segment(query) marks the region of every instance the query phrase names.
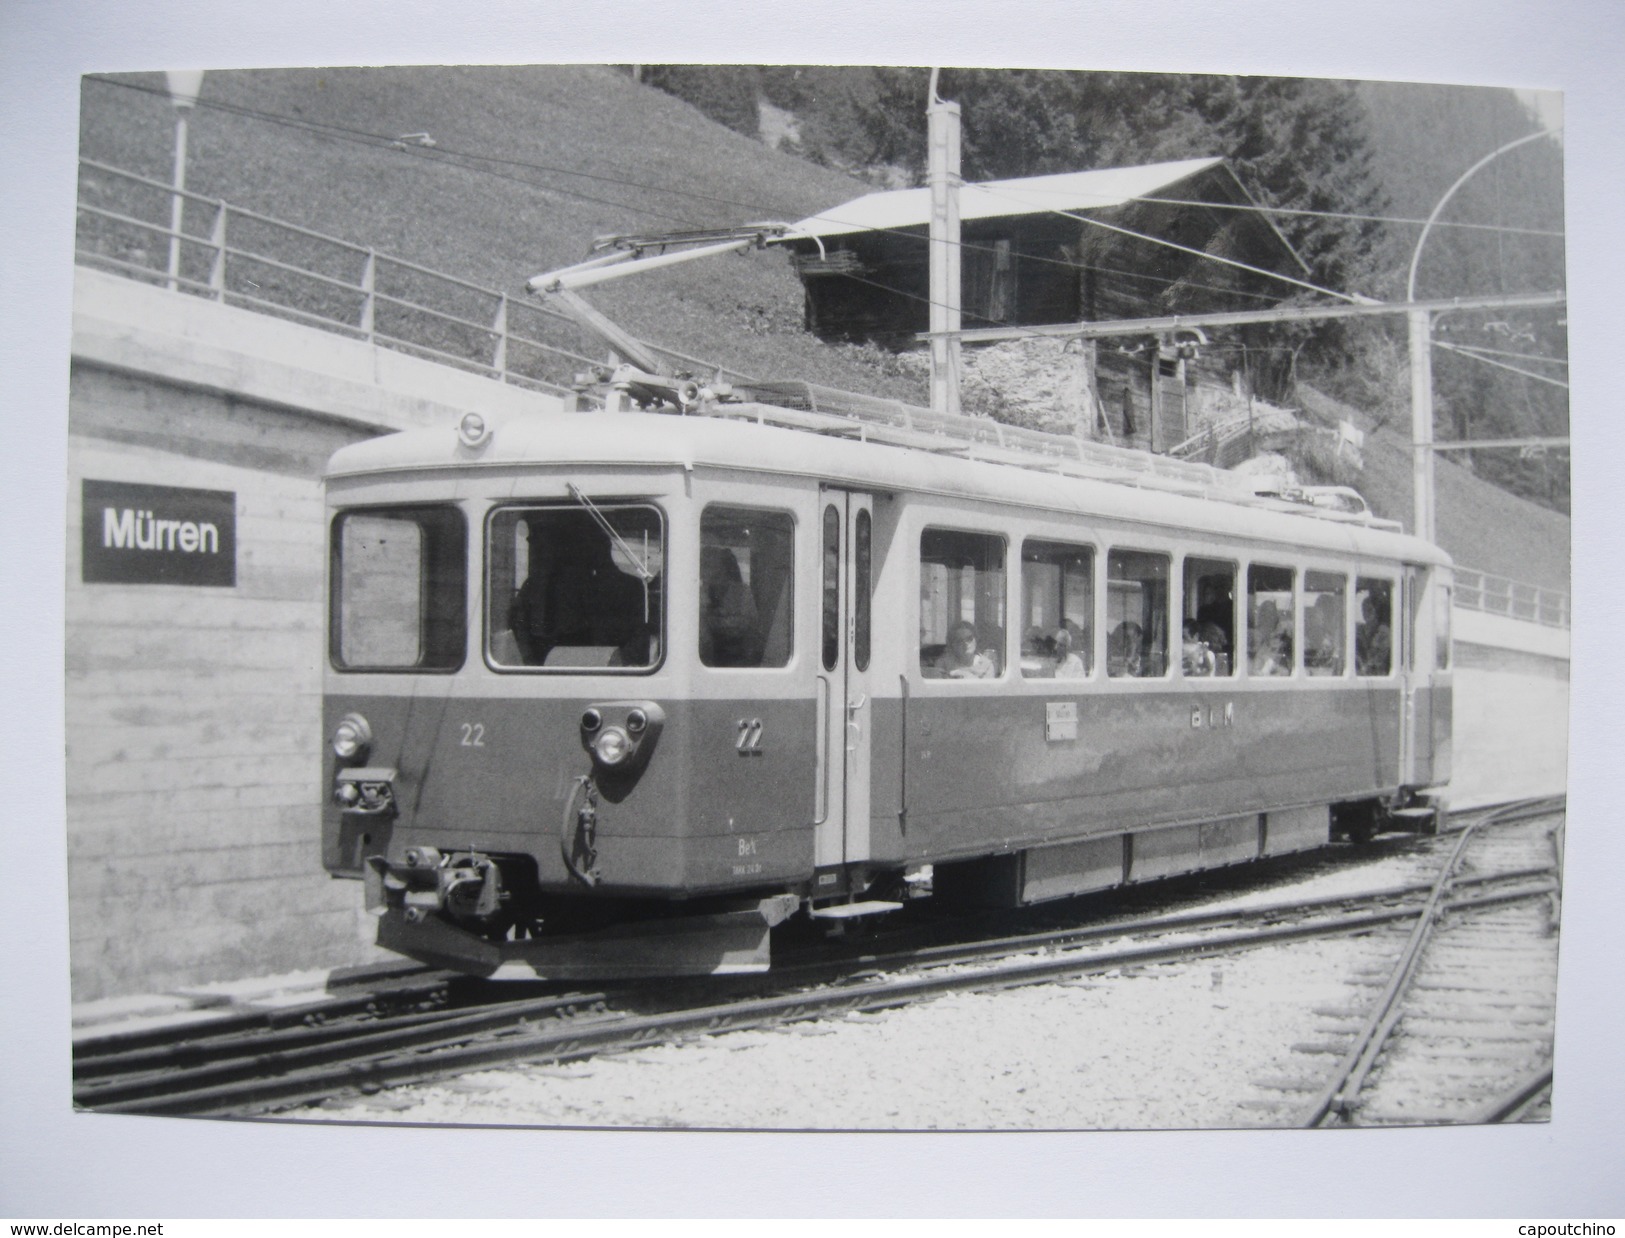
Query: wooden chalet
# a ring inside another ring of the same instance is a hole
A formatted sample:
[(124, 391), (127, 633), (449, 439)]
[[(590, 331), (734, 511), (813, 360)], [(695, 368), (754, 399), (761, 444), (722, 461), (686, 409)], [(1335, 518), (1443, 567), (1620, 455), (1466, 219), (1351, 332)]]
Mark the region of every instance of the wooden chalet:
[[(1272, 306), (1293, 293), (1291, 283), (1214, 259), (1226, 259), (1301, 280), (1309, 274), (1302, 260), (1265, 214), (1244, 208), (1255, 204), (1223, 158), (1204, 158), (1136, 167), (1098, 170), (964, 185), (960, 193), (963, 325), (967, 327), (1040, 325)], [(804, 286), (807, 328), (829, 342), (871, 342), (897, 351), (919, 347), (915, 334), (928, 330), (928, 188), (868, 194), (805, 220), (787, 240)], [(1251, 395), (1256, 370), (1246, 364), (1248, 332), (1231, 332), (1223, 349), (1172, 348), (1169, 341), (1122, 339), (1072, 351), (1083, 359), (1066, 418), (1082, 433), (1165, 451)], [(974, 377), (979, 353), (967, 349), (966, 370)]]

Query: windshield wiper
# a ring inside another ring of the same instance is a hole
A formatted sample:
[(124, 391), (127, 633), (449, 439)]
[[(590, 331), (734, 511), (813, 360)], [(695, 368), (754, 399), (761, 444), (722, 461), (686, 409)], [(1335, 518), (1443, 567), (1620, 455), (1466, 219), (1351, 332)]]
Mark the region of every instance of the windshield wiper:
[(650, 604), (650, 584), (655, 580), (655, 573), (648, 567), (646, 545), (644, 555), (640, 556), (623, 538), (596, 504), (574, 482), (567, 482), (567, 488), (572, 497), (586, 509), (594, 521), (610, 538), (632, 565), (643, 587), (644, 623), (649, 622)]

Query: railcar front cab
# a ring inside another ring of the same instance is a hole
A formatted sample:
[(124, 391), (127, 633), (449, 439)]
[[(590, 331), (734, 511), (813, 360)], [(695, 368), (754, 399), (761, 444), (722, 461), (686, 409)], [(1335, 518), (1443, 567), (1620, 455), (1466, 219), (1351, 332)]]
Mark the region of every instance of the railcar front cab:
[(767, 967), (767, 932), (812, 893), (816, 706), (806, 680), (821, 635), (796, 571), (813, 572), (823, 528), (805, 482), (721, 480), (656, 470), (558, 474), (531, 467), (523, 475), (464, 480), (450, 502), (445, 482), (390, 476), (331, 480), (330, 635), (325, 709), (329, 770), (323, 863), (333, 875), (363, 878), (382, 945), (424, 961), (488, 975), (557, 978), (750, 971)]

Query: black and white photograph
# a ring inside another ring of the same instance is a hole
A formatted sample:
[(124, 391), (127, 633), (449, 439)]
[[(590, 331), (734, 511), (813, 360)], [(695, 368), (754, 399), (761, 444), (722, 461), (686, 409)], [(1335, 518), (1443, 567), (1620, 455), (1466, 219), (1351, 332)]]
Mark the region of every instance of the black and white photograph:
[(1575, 969), (1618, 925), (1575, 939), (1568, 896), (1610, 814), (1594, 793), (1569, 830), (1570, 775), (1592, 729), (1572, 720), (1578, 598), (1570, 404), (1571, 98), (1551, 74), (1417, 77), (1316, 63), (1090, 61), (1085, 43), (1044, 68), (959, 47), (935, 66), (891, 43), (840, 57), (666, 55), (599, 36), (591, 56), (413, 57), (108, 59), (75, 79), (59, 406), (32, 409), (58, 516), (59, 698), (58, 913), (48, 971), (65, 1004), (44, 1038), (60, 1070), (60, 1113), (96, 1138), (268, 1139), (296, 1159), (343, 1139), (506, 1150), (636, 1134), (642, 1159), (721, 1133), (853, 1159), (861, 1137), (1062, 1136), (1076, 1158), (1134, 1131), (1218, 1157), (1269, 1131), (1316, 1159), (1412, 1157), (1438, 1139), (1563, 1144), (1564, 1106), (1594, 1100), (1589, 1062), (1558, 1051), (1566, 1012), (1605, 978)]

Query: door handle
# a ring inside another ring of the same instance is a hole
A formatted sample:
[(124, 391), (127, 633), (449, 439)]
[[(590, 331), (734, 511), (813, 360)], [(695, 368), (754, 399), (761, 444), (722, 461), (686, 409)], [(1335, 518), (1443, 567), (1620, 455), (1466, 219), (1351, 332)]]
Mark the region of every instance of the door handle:
[(866, 693), (860, 693), (857, 699), (848, 702), (846, 727), (847, 737), (846, 749), (848, 753), (854, 753), (858, 750), (856, 741), (862, 736), (862, 727), (857, 717), (858, 712), (868, 704), (869, 699)]

